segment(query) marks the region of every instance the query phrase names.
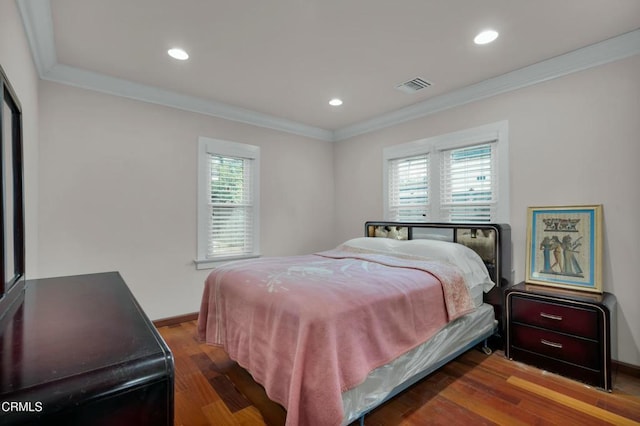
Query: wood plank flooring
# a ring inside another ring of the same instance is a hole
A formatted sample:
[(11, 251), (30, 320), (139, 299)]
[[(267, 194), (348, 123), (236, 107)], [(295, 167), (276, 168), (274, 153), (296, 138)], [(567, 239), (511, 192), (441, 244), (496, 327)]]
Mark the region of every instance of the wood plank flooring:
[[(614, 392), (607, 393), (568, 379), (519, 363), (507, 360), (501, 350), (489, 356), (472, 349), (365, 417), (366, 426), (427, 425), (600, 425), (604, 424), (623, 425), (640, 424), (640, 378), (614, 371)], [(223, 350), (198, 342), (195, 320), (176, 325), (159, 327), (160, 332), (174, 354), (176, 370), (175, 387), (175, 425), (193, 426), (204, 425), (283, 425), (286, 413), (282, 407), (269, 400), (261, 386), (255, 383), (249, 374), (229, 359)]]

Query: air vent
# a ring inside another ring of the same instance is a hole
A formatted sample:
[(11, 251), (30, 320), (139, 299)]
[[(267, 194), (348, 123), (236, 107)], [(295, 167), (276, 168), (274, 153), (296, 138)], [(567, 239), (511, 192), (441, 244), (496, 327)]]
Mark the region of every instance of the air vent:
[(430, 87), (432, 83), (424, 79), (420, 78), (414, 78), (414, 79), (397, 85), (395, 88), (406, 93), (414, 93), (420, 90)]

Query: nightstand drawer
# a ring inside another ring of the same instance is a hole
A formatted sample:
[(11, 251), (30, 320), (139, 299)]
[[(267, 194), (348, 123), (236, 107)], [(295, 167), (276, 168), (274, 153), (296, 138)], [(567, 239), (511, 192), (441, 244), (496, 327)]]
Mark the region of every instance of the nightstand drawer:
[(599, 342), (570, 336), (552, 331), (527, 326), (519, 324), (512, 324), (512, 346), (574, 364), (597, 370), (601, 369), (601, 353)]
[(595, 310), (582, 308), (574, 306), (569, 306), (521, 297), (514, 296), (511, 301), (512, 305), (512, 321), (552, 329), (556, 331), (593, 339), (598, 339), (599, 332), (598, 325), (598, 314)]

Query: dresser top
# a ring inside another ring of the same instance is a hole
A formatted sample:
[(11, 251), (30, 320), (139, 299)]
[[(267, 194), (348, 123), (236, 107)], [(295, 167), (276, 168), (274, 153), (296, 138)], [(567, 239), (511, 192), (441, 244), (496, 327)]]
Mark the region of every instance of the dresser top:
[(143, 312), (118, 272), (95, 274), (33, 280), (27, 281), (24, 300), (9, 317), (3, 319), (0, 334), (0, 400), (3, 394), (19, 395), (32, 389), (41, 397), (53, 398), (55, 393), (85, 392), (96, 383), (111, 383), (126, 382), (128, 368), (148, 369), (150, 376), (157, 369), (166, 370), (172, 359), (171, 353), (155, 328)]

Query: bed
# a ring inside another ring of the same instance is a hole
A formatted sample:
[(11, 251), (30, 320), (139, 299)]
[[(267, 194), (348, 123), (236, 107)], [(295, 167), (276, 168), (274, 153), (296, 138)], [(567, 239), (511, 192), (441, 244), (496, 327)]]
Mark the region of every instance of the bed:
[(287, 410), (286, 425), (346, 425), (358, 419), (362, 422), (368, 412), (462, 353), (479, 344), (486, 344), (488, 338), (500, 335), (502, 315), (502, 288), (510, 283), (510, 228), (506, 224), (470, 224), (366, 222), (364, 237), (348, 240), (334, 249), (309, 255), (258, 259), (230, 262), (212, 271), (206, 279), (198, 324), (199, 337), (207, 343), (220, 346), (264, 388), (268, 396)]

